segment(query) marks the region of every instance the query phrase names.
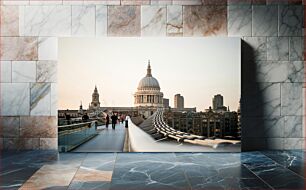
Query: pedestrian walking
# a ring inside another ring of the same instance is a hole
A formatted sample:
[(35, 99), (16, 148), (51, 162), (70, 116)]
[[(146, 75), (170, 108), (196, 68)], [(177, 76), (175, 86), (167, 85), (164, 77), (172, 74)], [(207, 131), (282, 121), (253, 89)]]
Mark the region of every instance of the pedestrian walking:
[(111, 116), (112, 124), (112, 129), (115, 129), (115, 126), (117, 122), (118, 118), (118, 116), (114, 114)]
[(106, 120), (106, 127), (107, 129), (110, 121), (109, 115), (107, 113)]

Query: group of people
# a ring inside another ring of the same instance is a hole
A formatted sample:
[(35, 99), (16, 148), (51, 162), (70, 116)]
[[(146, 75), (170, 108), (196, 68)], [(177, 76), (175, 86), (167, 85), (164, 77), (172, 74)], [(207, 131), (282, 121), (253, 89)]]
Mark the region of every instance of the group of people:
[(125, 128), (128, 128), (128, 120), (130, 119), (129, 115), (126, 115), (125, 118), (122, 114), (122, 116), (118, 116), (118, 114), (114, 113), (113, 113), (111, 117), (109, 117), (108, 113), (106, 116), (106, 127), (107, 129), (110, 122), (110, 120), (111, 118), (112, 125), (112, 129), (115, 129), (115, 127), (118, 121), (120, 124), (120, 120), (122, 124), (125, 120)]

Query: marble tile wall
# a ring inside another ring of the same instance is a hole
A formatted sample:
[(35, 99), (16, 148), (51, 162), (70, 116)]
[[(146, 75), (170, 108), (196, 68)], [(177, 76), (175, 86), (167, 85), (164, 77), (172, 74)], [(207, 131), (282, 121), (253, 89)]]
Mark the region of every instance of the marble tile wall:
[(264, 149), (291, 149), (302, 148), (304, 144), (305, 133), (303, 121), (305, 120), (304, 113), (304, 54), (303, 32), (304, 12), (301, 0), (290, 1), (262, 0), (251, 0), (247, 1), (233, 0), (145, 0), (141, 1), (119, 0), (63, 0), (49, 1), (27, 0), (3, 0), (0, 7), (1, 11), (0, 48), (1, 71), (0, 106), (1, 125), (0, 132), (0, 147), (7, 149), (57, 149), (57, 128), (56, 124), (57, 106), (57, 79), (58, 37), (127, 36), (187, 36), (210, 37), (219, 36), (240, 37), (242, 41), (242, 78), (243, 150)]

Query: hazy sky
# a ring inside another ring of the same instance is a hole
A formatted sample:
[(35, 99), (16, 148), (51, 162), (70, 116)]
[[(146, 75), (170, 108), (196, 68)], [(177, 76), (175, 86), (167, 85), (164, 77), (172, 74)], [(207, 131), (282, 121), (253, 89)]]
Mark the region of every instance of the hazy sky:
[(58, 65), (59, 97), (59, 109), (78, 109), (81, 100), (86, 110), (91, 100), (91, 96), (96, 84), (100, 95), (101, 106), (133, 106), (134, 99), (133, 94), (137, 89), (138, 83), (146, 74), (147, 62), (150, 58), (152, 70), (152, 74), (159, 82), (160, 86), (165, 98), (169, 98), (171, 108), (174, 104), (174, 95), (178, 93), (184, 96), (185, 102), (185, 107), (197, 107), (198, 112), (212, 106), (212, 97), (216, 94), (221, 93), (224, 97), (224, 102), (225, 106), (230, 106), (230, 110), (237, 110), (240, 97), (240, 38), (208, 38), (182, 37), (155, 38), (109, 37), (107, 38), (60, 38), (59, 43), (59, 61)]

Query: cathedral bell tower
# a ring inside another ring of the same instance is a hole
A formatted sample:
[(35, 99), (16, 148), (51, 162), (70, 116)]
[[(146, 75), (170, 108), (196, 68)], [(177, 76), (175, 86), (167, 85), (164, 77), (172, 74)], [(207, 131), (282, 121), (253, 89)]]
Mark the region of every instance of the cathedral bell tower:
[(92, 101), (90, 105), (90, 109), (95, 109), (100, 108), (99, 95), (96, 85), (93, 93), (92, 96)]

